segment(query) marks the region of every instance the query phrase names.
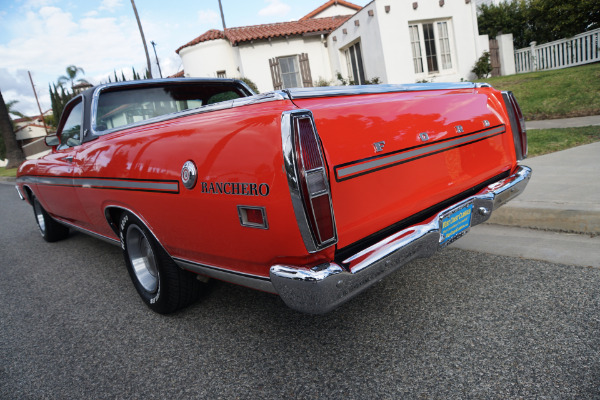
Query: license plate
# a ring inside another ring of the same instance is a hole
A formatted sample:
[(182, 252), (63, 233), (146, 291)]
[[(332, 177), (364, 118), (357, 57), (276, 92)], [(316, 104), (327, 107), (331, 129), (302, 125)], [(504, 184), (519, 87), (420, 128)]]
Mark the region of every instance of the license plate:
[(453, 210), (440, 217), (440, 228), (441, 232), (440, 241), (441, 245), (445, 246), (451, 243), (467, 233), (471, 225), (471, 216), (473, 207), (472, 203), (455, 210)]

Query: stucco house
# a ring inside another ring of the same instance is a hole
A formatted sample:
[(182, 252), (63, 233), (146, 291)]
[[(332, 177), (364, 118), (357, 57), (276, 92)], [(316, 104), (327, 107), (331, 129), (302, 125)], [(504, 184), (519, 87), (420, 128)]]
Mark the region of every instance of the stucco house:
[(13, 120), (14, 126), (14, 132), (18, 143), (22, 146), (26, 145), (38, 139), (47, 135), (46, 128), (44, 125), (43, 118), (52, 114), (52, 110), (47, 110), (44, 114), (33, 117), (26, 117)]
[(41, 156), (50, 152), (50, 149), (45, 144), (44, 139), (47, 134), (44, 124), (43, 118), (52, 115), (52, 110), (48, 110), (41, 115), (33, 117), (26, 117), (13, 120), (14, 126), (14, 132), (18, 143), (21, 147), (25, 155), (28, 159), (41, 157)]
[(247, 77), (254, 81), (261, 92), (291, 87), (308, 87), (326, 83), (339, 85), (338, 74), (358, 85), (377, 78), (380, 83), (410, 83), (420, 81), (454, 81), (473, 79), (471, 69), (483, 52), (489, 49), (488, 37), (478, 35), (476, 4), (470, 0), (374, 0), (362, 8), (343, 0), (331, 0), (297, 21), (229, 28), (224, 31), (210, 30), (177, 49), (184, 67), (184, 76), (201, 77)]

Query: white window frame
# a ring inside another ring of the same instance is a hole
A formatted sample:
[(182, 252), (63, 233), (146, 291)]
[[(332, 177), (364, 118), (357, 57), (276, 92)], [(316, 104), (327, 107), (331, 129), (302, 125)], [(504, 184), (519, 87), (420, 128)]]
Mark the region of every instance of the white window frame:
[[(296, 87), (303, 88), (302, 74), (301, 76), (299, 57), (298, 55), (292, 55), (286, 56), (278, 57), (280, 76), (283, 89)], [(286, 59), (284, 60), (293, 59), (294, 71), (290, 72), (284, 72), (282, 66), (282, 60)], [(285, 76), (287, 75), (295, 75), (297, 84), (296, 86), (287, 86)]]
[[(344, 56), (348, 79), (355, 85), (365, 84), (367, 77), (364, 60), (364, 50), (361, 41), (357, 40), (341, 50)], [(357, 71), (362, 68), (363, 82), (360, 81), (360, 76), (355, 78), (353, 71), (353, 62), (356, 62)], [(360, 54), (356, 54), (356, 45), (358, 44), (360, 50)], [(354, 46), (354, 59), (352, 59), (352, 55), (351, 50)], [(360, 57), (360, 60), (357, 58)]]
[[(430, 76), (456, 73), (457, 69), (457, 58), (454, 43), (454, 32), (451, 19), (438, 19), (434, 20), (430, 20), (409, 22), (409, 37), (411, 49), (411, 55), (413, 62), (413, 70), (416, 76)], [(427, 55), (423, 25), (432, 23), (433, 27), (435, 50), (435, 57), (437, 64), (437, 70), (430, 71), (427, 59)]]

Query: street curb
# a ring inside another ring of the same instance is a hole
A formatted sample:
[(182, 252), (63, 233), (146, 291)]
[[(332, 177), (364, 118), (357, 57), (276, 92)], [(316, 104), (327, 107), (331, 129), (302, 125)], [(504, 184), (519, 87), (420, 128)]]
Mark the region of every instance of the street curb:
[(556, 231), (600, 235), (600, 213), (594, 211), (580, 210), (537, 208), (513, 207), (503, 207), (493, 212), (491, 217), (486, 223), (502, 225)]
[(14, 183), (16, 182), (16, 178), (14, 177), (0, 177), (0, 183)]

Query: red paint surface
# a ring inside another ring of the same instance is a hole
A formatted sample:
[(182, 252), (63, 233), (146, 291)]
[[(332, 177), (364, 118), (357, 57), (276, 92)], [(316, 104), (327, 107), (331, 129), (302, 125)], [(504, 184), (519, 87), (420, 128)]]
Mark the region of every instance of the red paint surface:
[[(49, 176), (122, 179), (165, 180), (179, 182), (179, 193), (163, 193), (19, 183), (33, 191), (50, 213), (96, 233), (118, 239), (105, 218), (105, 208), (115, 206), (130, 210), (139, 216), (173, 257), (266, 277), (272, 265), (280, 263), (291, 265), (314, 265), (333, 259), (336, 245), (315, 254), (308, 254), (303, 243), (292, 207), (287, 178), (284, 172), (280, 124), (281, 112), (299, 107), (311, 110), (325, 152), (340, 247), (348, 245), (516, 166), (512, 135), (499, 92), (485, 88), (474, 90), (456, 90), (398, 93), (295, 100), (295, 105), (289, 101), (275, 101), (189, 116), (112, 133), (69, 150), (57, 151), (39, 160), (26, 162), (20, 169), (18, 176)], [(375, 156), (374, 142), (386, 141), (382, 154), (424, 144), (418, 134), (427, 133), (430, 143), (456, 136), (455, 125), (461, 125), (466, 133), (483, 129), (484, 118), (492, 126), (506, 124), (506, 134), (341, 182), (334, 180), (334, 166)], [(202, 182), (269, 184), (269, 196), (233, 195), (202, 192)], [(237, 210), (238, 205), (265, 207), (269, 230), (241, 227)], [(180, 181), (181, 166), (192, 159), (198, 168), (198, 184), (190, 191)], [(67, 155), (73, 156), (73, 162), (64, 162)]]

